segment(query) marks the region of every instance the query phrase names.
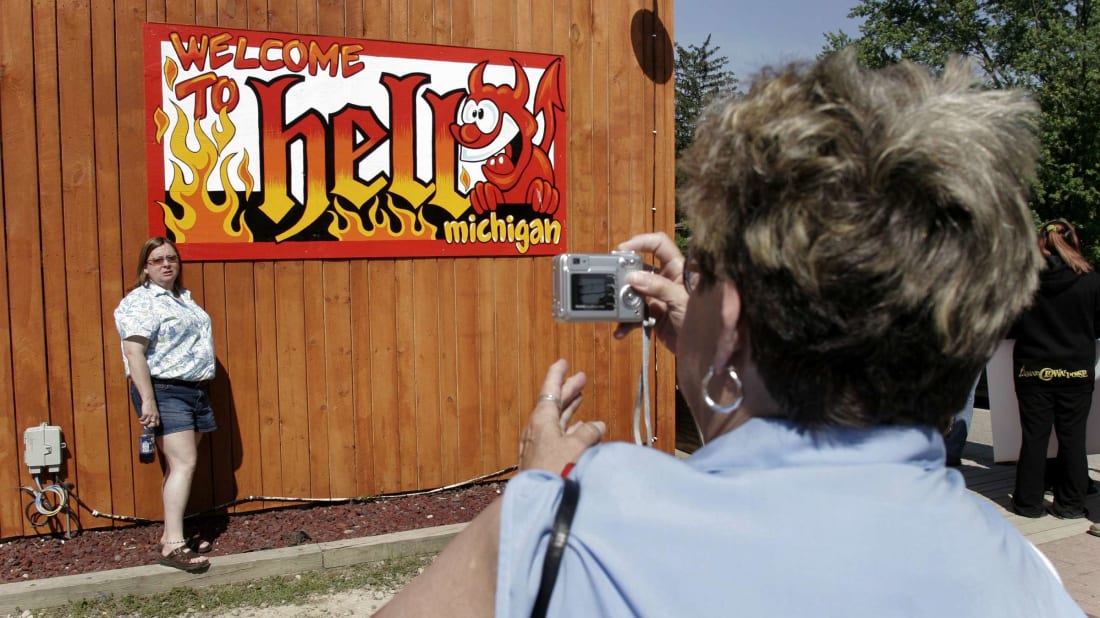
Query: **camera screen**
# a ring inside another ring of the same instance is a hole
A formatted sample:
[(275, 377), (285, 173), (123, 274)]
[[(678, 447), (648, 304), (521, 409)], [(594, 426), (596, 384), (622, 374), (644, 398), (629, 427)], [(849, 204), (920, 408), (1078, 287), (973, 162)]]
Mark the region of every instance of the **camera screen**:
[(616, 311), (616, 287), (614, 274), (572, 274), (570, 283), (572, 307), (573, 311)]

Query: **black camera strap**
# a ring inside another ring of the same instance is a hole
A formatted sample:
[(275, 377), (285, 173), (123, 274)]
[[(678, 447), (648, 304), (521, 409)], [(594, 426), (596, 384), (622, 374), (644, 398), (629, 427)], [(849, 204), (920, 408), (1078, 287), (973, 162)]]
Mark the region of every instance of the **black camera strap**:
[(556, 513), (551, 533), (551, 538), (545, 556), (540, 584), (533, 609), (531, 614), (532, 618), (544, 618), (554, 589), (566, 543), (569, 536), (572, 521), (575, 514), (580, 492), (579, 484), (576, 480), (569, 478), (564, 478), (563, 494)]

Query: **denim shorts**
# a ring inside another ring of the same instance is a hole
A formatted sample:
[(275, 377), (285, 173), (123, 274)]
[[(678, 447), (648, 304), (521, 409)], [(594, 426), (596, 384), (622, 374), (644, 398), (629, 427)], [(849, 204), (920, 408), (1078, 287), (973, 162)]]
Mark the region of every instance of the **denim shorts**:
[[(193, 431), (201, 433), (213, 432), (217, 429), (214, 413), (209, 400), (207, 389), (201, 386), (187, 386), (176, 384), (154, 383), (153, 388), (160, 416), (160, 424), (154, 429), (156, 436), (185, 431)], [(131, 383), (131, 396), (138, 418), (141, 414), (141, 398), (136, 386)]]

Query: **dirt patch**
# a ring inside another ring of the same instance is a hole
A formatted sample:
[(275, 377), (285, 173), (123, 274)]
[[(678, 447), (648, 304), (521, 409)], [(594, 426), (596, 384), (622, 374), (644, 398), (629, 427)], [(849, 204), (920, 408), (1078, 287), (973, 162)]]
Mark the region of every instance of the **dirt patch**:
[[(427, 494), (382, 498), (365, 501), (287, 507), (257, 512), (189, 518), (186, 523), (189, 533), (197, 533), (214, 544), (209, 557), (391, 533), (470, 521), (504, 490), (504, 482), (490, 482)], [(0, 582), (23, 581), (157, 563), (154, 545), (159, 539), (162, 526), (158, 523), (79, 532), (71, 539), (51, 535), (7, 540), (0, 544)]]

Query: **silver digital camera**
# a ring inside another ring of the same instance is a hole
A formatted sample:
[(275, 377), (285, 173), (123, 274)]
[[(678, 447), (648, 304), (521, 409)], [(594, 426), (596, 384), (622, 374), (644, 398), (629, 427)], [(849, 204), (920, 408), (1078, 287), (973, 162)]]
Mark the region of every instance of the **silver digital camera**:
[(641, 322), (644, 318), (644, 301), (626, 282), (627, 273), (644, 269), (641, 256), (632, 251), (615, 251), (610, 254), (563, 254), (555, 256), (552, 263), (553, 315), (555, 320), (563, 322)]

